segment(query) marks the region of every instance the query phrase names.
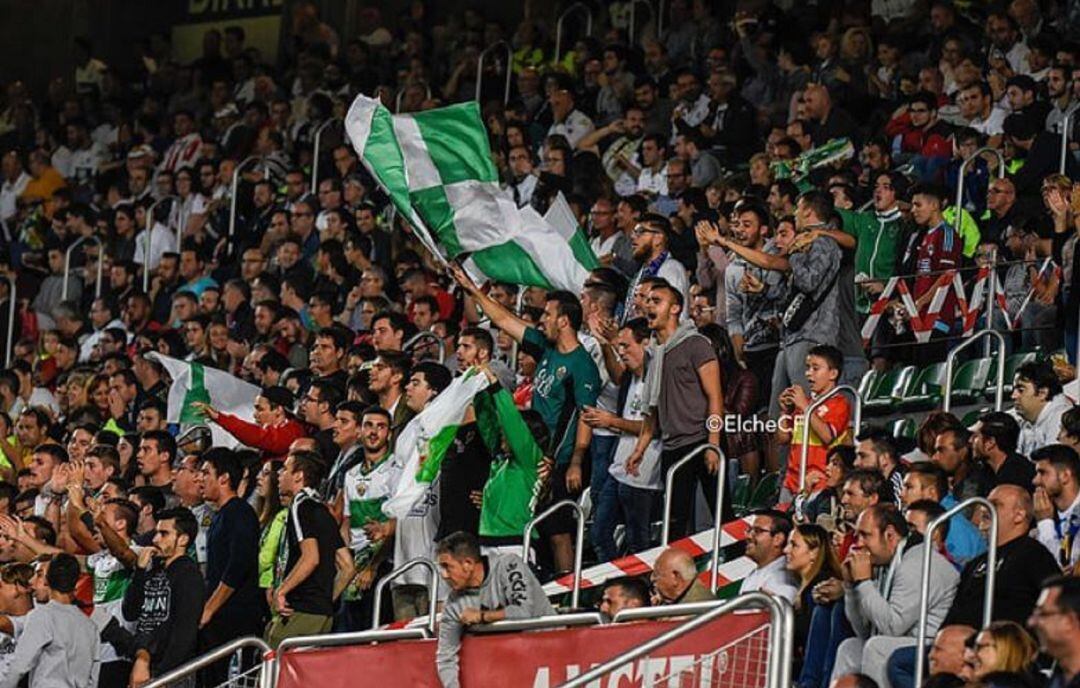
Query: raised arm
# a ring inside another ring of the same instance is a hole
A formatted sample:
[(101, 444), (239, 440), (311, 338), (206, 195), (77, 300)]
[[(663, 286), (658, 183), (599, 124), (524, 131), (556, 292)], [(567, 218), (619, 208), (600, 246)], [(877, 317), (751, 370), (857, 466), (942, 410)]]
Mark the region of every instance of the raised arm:
[(493, 324), (519, 342), (523, 340), (528, 324), (482, 291), (459, 265), (452, 263), (448, 267), (449, 273), (475, 303), (480, 308), (487, 314)]

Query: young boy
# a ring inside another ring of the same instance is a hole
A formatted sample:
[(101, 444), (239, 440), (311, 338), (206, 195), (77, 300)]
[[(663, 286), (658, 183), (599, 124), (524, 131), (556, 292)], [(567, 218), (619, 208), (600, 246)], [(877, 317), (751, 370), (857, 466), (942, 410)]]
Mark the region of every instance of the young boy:
[[(779, 395), (782, 415), (777, 435), (778, 444), (789, 444), (788, 463), (780, 501), (787, 501), (799, 492), (799, 479), (803, 437), (803, 416), (813, 400), (827, 394), (837, 386), (843, 368), (843, 355), (837, 348), (830, 345), (820, 345), (811, 348), (806, 357), (806, 374), (811, 393), (809, 398), (801, 386), (792, 384)], [(823, 488), (828, 450), (840, 444), (850, 444), (849, 422), (851, 415), (850, 403), (843, 394), (837, 394), (816, 408), (810, 420), (805, 486), (804, 491), (811, 493), (819, 486)]]

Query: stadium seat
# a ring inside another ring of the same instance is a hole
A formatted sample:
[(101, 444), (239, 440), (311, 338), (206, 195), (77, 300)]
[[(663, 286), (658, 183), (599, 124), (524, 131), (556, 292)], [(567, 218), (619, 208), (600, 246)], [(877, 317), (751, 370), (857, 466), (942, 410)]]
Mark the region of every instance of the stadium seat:
[(891, 427), (891, 432), (894, 438), (899, 439), (915, 440), (918, 428), (916, 422), (911, 418), (900, 418), (892, 422)]
[(951, 403), (964, 405), (976, 403), (986, 387), (990, 372), (994, 366), (996, 359), (987, 357), (966, 361), (953, 373), (951, 399)]
[(944, 362), (938, 362), (921, 369), (916, 375), (907, 392), (900, 400), (900, 408), (905, 411), (920, 411), (931, 410), (940, 404), (942, 396), (942, 389), (944, 384), (945, 366)]
[(771, 472), (766, 474), (761, 478), (756, 486), (750, 499), (750, 504), (751, 510), (756, 509), (771, 507), (775, 504), (780, 482), (781, 476), (779, 472)]
[(875, 369), (871, 368), (863, 375), (857, 388), (860, 397), (864, 402), (868, 398), (875, 392), (883, 377), (888, 371), (884, 373)]
[(734, 481), (734, 486), (731, 493), (732, 505), (733, 511), (736, 517), (741, 517), (751, 510), (751, 483), (749, 474), (739, 474)]
[(896, 403), (908, 393), (917, 369), (913, 366), (906, 366), (902, 368), (895, 368), (882, 374), (874, 389), (863, 397), (863, 409), (865, 415), (887, 415), (895, 410)]
[(976, 409), (969, 411), (963, 415), (961, 422), (964, 427), (969, 428), (977, 422), (980, 416), (993, 410), (991, 407), (985, 407), (984, 408)]

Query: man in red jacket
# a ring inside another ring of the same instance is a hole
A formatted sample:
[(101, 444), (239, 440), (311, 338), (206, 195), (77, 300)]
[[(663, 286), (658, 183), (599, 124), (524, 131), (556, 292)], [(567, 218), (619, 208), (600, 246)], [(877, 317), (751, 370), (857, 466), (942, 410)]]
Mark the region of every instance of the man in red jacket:
[(282, 459), (287, 455), (290, 444), (297, 439), (306, 436), (303, 425), (292, 417), (293, 395), (287, 388), (279, 386), (266, 387), (256, 398), (254, 408), (255, 423), (251, 423), (236, 416), (221, 412), (207, 404), (197, 404), (210, 419), (232, 435), (242, 444), (262, 451), (263, 460)]

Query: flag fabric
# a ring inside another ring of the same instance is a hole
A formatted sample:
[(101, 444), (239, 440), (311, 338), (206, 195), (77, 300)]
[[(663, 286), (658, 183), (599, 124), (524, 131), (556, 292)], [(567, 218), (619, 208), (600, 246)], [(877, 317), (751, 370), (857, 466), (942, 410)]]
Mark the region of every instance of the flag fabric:
[(501, 188), (477, 102), (469, 102), (417, 113), (393, 115), (378, 101), (361, 95), (355, 99), (345, 119), (346, 131), (362, 162), (389, 196), (394, 207), (408, 220), (425, 246), (438, 256), (467, 259), (465, 268), (488, 279), (522, 285), (579, 292), (597, 262), (566, 207), (542, 216), (530, 207), (518, 209), (509, 194)]
[(425, 492), (437, 476), (443, 459), (455, 436), (474, 397), (489, 385), (486, 376), (478, 370), (472, 369), (456, 379), (403, 428), (395, 444), (395, 457), (402, 466), (401, 478), (392, 494), (382, 505), (383, 512), (390, 518), (403, 519)]
[(197, 363), (189, 362), (152, 352), (146, 356), (163, 364), (172, 380), (167, 399), (167, 422), (178, 423), (182, 426), (208, 425), (211, 431), (214, 446), (236, 447), (242, 446), (236, 438), (214, 423), (208, 423), (205, 417), (194, 406), (195, 402), (207, 403), (220, 411), (234, 415), (253, 423), (253, 416), (255, 397), (261, 392), (260, 388), (223, 371)]

